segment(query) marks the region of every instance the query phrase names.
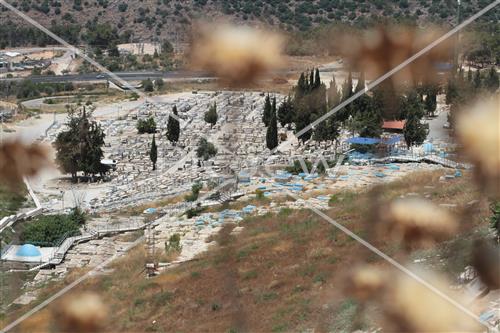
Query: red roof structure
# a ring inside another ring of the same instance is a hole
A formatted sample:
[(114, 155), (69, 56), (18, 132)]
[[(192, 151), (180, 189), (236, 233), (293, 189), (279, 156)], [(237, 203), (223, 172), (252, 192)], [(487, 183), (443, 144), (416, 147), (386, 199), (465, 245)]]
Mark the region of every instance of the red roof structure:
[(382, 128), (388, 130), (403, 130), (406, 122), (406, 120), (402, 120), (398, 121), (384, 121), (383, 124)]

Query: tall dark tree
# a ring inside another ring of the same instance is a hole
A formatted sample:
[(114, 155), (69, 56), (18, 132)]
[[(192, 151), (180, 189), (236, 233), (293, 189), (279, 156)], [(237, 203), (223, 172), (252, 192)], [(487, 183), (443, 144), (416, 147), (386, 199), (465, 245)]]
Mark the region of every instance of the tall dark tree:
[(272, 109), (271, 100), (269, 94), (267, 94), (267, 95), (265, 98), (264, 108), (262, 120), (266, 127), (270, 124), (269, 123), (272, 113)]
[(85, 176), (97, 174), (103, 175), (109, 169), (101, 163), (103, 156), (102, 146), (104, 145), (104, 141), (105, 135), (101, 127), (96, 121), (91, 119), (91, 112), (87, 112), (84, 106), (80, 111), (76, 112), (70, 109), (67, 125), (68, 129), (59, 133), (55, 142), (56, 152), (56, 160), (63, 171), (71, 174), (73, 182), (77, 180), (77, 172), (82, 171)]
[(309, 80), (308, 89), (309, 91), (314, 89), (315, 85), (314, 87), (314, 70), (311, 70), (310, 74), (309, 75)]
[(355, 90), (355, 92), (358, 92), (364, 89), (365, 87), (365, 77), (364, 72), (360, 72), (360, 76), (359, 76), (357, 84)]
[(450, 105), (458, 96), (458, 88), (456, 80), (454, 77), (450, 77), (447, 82), (446, 91), (446, 104)]
[(321, 82), (319, 70), (317, 67), (315, 71), (314, 88), (318, 88), (321, 84)]
[(476, 91), (480, 89), (481, 87), (481, 76), (480, 71), (481, 70), (477, 69), (474, 76), (473, 81), (473, 87)]
[(473, 74), (471, 69), (469, 66), (469, 69), (467, 73), (467, 81), (470, 83), (472, 83), (473, 78)]
[(430, 85), (426, 87), (426, 96), (424, 104), (425, 109), (428, 116), (434, 116), (437, 105), (437, 99), (438, 87), (434, 85)]
[[(172, 143), (175, 145), (178, 142), (180, 134), (180, 125), (178, 119), (174, 118), (171, 114), (168, 119), (167, 126), (167, 139)], [(172, 112), (175, 117), (178, 117), (178, 113), (176, 105), (174, 105)]]
[(295, 88), (295, 97), (299, 98), (304, 95), (307, 91), (308, 90), (307, 85), (307, 81), (306, 77), (304, 73), (301, 73), (300, 77), (299, 77), (297, 85)]
[(406, 120), (405, 126), (403, 130), (404, 137), (408, 148), (414, 145), (419, 145), (424, 142), (428, 134), (428, 125), (421, 122), (425, 112), (424, 108), (418, 95), (414, 89), (412, 88), (402, 100), (401, 107), (402, 118)]
[[(353, 87), (352, 80), (352, 74), (350, 70), (346, 81), (344, 83), (342, 87), (342, 101), (344, 101), (348, 99), (348, 98), (352, 96), (352, 91)], [(351, 114), (352, 110), (352, 105), (350, 104), (337, 111), (336, 115), (336, 119), (341, 122), (344, 123), (348, 120)]]
[(266, 144), (268, 149), (272, 150), (276, 147), (278, 146), (278, 140), (277, 119), (275, 106), (275, 102), (273, 103), (274, 107), (272, 111), (271, 118), (269, 124), (267, 128), (266, 137)]
[(214, 124), (215, 125), (218, 119), (217, 108), (216, 102), (209, 107), (209, 110), (205, 113), (204, 118), (204, 119), (206, 122), (211, 124), (211, 126), (212, 128)]
[(381, 110), (377, 106), (372, 98), (365, 94), (358, 98), (355, 102), (355, 109), (353, 113), (353, 116), (349, 123), (349, 127), (353, 132), (357, 132), (361, 137), (380, 137), (382, 133), (382, 125), (383, 121), (382, 119)]
[(353, 85), (352, 78), (352, 73), (353, 72), (349, 71), (347, 80), (345, 81), (343, 86), (342, 89), (342, 99), (345, 100), (352, 96)]
[(339, 104), (341, 99), (340, 92), (339, 94), (338, 88), (335, 81), (335, 76), (333, 75), (329, 85), (329, 88), (327, 90), (327, 104), (329, 109), (330, 109)]
[(284, 127), (293, 123), (295, 116), (293, 105), (293, 103), (290, 96), (287, 96), (283, 101), (278, 108), (277, 115), (279, 121), (282, 127), (283, 126)]
[(153, 137), (149, 154), (153, 167), (153, 171), (156, 170), (157, 156), (157, 147), (155, 139), (155, 135), (153, 135)]
[(485, 77), (484, 85), (487, 90), (493, 93), (494, 92), (499, 88), (499, 76), (495, 68), (496, 67), (491, 67), (487, 74), (486, 79)]
[(410, 113), (406, 121), (405, 126), (403, 130), (404, 138), (408, 148), (414, 145), (418, 145), (422, 144), (425, 140), (428, 134), (428, 125), (421, 123), (421, 118), (418, 117), (416, 113)]

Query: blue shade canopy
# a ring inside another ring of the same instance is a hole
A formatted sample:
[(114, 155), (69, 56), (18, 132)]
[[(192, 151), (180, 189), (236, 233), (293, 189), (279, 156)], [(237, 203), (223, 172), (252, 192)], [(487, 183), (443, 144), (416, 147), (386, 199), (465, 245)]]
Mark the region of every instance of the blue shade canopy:
[(31, 244), (25, 244), (21, 246), (16, 253), (17, 256), (26, 257), (34, 257), (41, 256), (41, 253), (39, 249), (35, 246)]
[(388, 138), (382, 139), (377, 138), (361, 137), (353, 137), (346, 140), (347, 143), (354, 144), (358, 144), (371, 145), (381, 143), (388, 145), (393, 145), (398, 142), (402, 140), (402, 136), (393, 136)]
[(345, 141), (352, 144), (360, 144), (371, 145), (376, 144), (380, 142), (380, 139), (376, 138), (358, 137), (352, 137)]

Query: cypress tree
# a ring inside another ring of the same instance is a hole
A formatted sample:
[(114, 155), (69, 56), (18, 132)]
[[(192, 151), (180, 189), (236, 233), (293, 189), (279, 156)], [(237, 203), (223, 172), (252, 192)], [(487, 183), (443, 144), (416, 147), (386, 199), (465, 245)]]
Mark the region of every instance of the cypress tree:
[(347, 80), (344, 83), (342, 90), (342, 99), (345, 100), (352, 96), (353, 85), (352, 80), (352, 73), (350, 70), (348, 76)]
[[(169, 116), (168, 122), (167, 125), (167, 139), (175, 145), (179, 138), (180, 132), (180, 125), (178, 120), (172, 116)], [(172, 111), (172, 113), (176, 116), (178, 116), (177, 108), (175, 104)]]
[(320, 69), (316, 68), (315, 75), (314, 88), (318, 88), (321, 84), (321, 82), (319, 70)]
[[(266, 144), (268, 149), (272, 150), (276, 147), (278, 146), (278, 141), (277, 120), (276, 111), (275, 107), (273, 108), (271, 116), (268, 128), (267, 127), (266, 138)], [(274, 107), (275, 105), (275, 98), (274, 100)]]
[(272, 107), (269, 94), (268, 94), (265, 99), (264, 109), (263, 114), (262, 120), (266, 127), (269, 125), (269, 121), (270, 121), (272, 111)]
[(153, 137), (150, 150), (150, 159), (153, 165), (153, 171), (156, 170), (157, 154), (157, 147), (155, 139), (155, 135), (153, 135)]
[(358, 92), (364, 89), (365, 89), (365, 81), (364, 72), (361, 72), (359, 77), (358, 82), (355, 89), (355, 92)]
[(311, 70), (309, 77), (309, 82), (308, 89), (309, 91), (313, 89), (314, 89), (315, 85), (314, 87), (314, 70)]
[(438, 87), (434, 85), (429, 85), (431, 86), (426, 87), (425, 91), (426, 93), (426, 98), (424, 103), (424, 107), (426, 111), (428, 116), (433, 116), (437, 106), (437, 99)]
[(300, 76), (297, 84), (296, 91), (297, 96), (301, 96), (304, 95), (307, 89), (307, 85), (306, 78), (303, 72), (302, 72)]
[(340, 95), (336, 84), (334, 74), (330, 82), (329, 87), (327, 91), (328, 108), (332, 108), (340, 103)]

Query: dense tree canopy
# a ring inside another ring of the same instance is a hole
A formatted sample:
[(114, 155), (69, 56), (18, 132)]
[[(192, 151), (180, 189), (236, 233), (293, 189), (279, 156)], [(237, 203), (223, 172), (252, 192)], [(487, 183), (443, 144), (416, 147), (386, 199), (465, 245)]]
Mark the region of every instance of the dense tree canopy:
[(101, 163), (103, 156), (102, 146), (104, 145), (104, 141), (105, 135), (100, 126), (96, 121), (91, 119), (91, 113), (86, 111), (84, 106), (79, 112), (70, 111), (69, 115), (69, 119), (66, 125), (68, 129), (58, 134), (55, 142), (55, 146), (57, 151), (56, 158), (61, 170), (72, 175), (72, 178), (75, 182), (77, 178), (77, 172), (82, 171), (85, 176), (99, 174), (103, 175), (109, 169)]

